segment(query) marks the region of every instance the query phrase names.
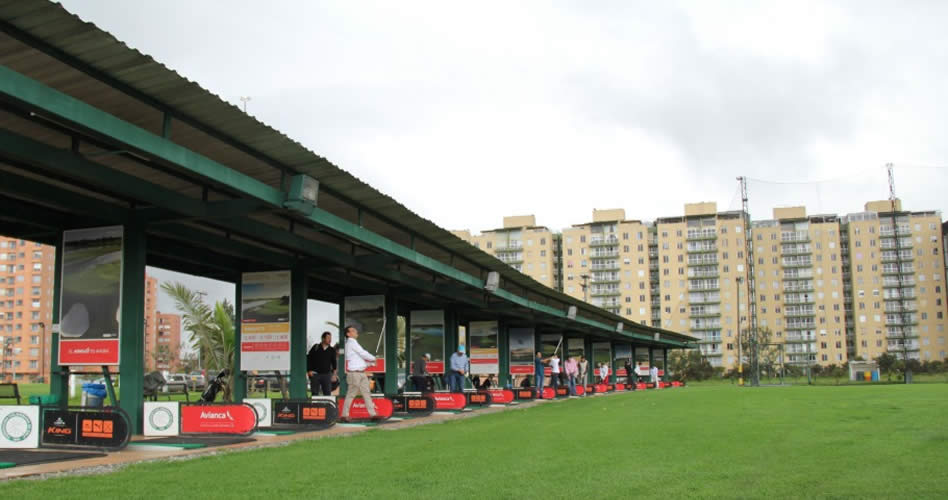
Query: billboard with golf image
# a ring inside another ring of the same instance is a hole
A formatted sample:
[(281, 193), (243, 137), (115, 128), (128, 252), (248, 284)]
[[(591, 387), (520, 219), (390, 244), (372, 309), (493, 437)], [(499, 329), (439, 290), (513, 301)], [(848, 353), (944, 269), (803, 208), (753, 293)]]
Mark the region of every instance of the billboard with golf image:
[(412, 363), (426, 353), (431, 356), (426, 366), (429, 373), (436, 374), (444, 374), (445, 366), (444, 341), (444, 312), (440, 310), (420, 310), (410, 312), (410, 334)]
[(242, 277), (240, 313), (241, 329), (241, 370), (290, 370), (290, 311), (291, 271), (279, 271), (244, 273)]
[(348, 326), (354, 326), (359, 332), (358, 343), (368, 352), (377, 358), (376, 363), (367, 367), (366, 373), (385, 373), (385, 341), (383, 333), (385, 326), (385, 295), (372, 295), (370, 296), (351, 296), (345, 298), (344, 311), (345, 322), (343, 327)]
[(469, 323), (470, 367), (470, 373), (474, 375), (481, 374), (498, 374), (499, 366), (498, 333), (498, 321), (477, 321)]
[(511, 327), (509, 331), (510, 357), (510, 374), (532, 374), (534, 370), (534, 357), (535, 333), (533, 328), (517, 328)]
[(64, 231), (60, 307), (59, 365), (119, 365), (119, 359), (123, 226), (106, 227)]

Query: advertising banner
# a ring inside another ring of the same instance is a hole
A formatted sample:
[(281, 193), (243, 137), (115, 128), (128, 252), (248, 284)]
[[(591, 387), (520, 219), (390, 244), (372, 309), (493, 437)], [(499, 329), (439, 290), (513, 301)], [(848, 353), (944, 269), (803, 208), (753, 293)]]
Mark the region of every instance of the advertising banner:
[(654, 365), (658, 368), (658, 373), (660, 377), (664, 376), (666, 365), (665, 367), (664, 351), (661, 349), (652, 349), (653, 357), (653, 361)]
[(397, 413), (404, 413), (418, 416), (422, 416), (430, 414), (435, 410), (435, 403), (432, 397), (428, 396), (416, 396), (401, 395), (392, 397), (393, 411)]
[(334, 400), (316, 399), (314, 400), (273, 400), (270, 413), (273, 417), (273, 424), (279, 425), (300, 426), (312, 428), (327, 428), (337, 421), (338, 413)]
[(534, 348), (535, 340), (535, 333), (533, 328), (509, 328), (510, 366), (510, 373), (515, 375), (524, 374), (532, 374), (534, 371), (534, 360), (535, 352)]
[(480, 391), (478, 392), (468, 393), (468, 404), (475, 406), (486, 406), (491, 404), (493, 400), (489, 391)]
[(567, 357), (571, 356), (578, 361), (581, 356), (585, 356), (585, 348), (584, 339), (580, 338), (569, 338), (566, 340), (567, 346)]
[(179, 433), (179, 402), (158, 402), (146, 401), (144, 404), (144, 436), (177, 436)]
[(465, 408), (467, 404), (467, 395), (460, 393), (436, 392), (436, 393), (425, 394), (434, 400), (436, 410), (461, 410)]
[(632, 348), (630, 344), (615, 344), (615, 351), (614, 355), (616, 363), (616, 376), (625, 376), (627, 375), (625, 367), (626, 362), (629, 362), (632, 355)]
[(60, 306), (59, 365), (119, 365), (122, 258), (123, 226), (108, 227), (63, 231), (63, 261), (62, 265)]
[(410, 329), (412, 364), (424, 354), (430, 354), (430, 359), (427, 364), (427, 371), (432, 374), (441, 374), (445, 373), (444, 320), (444, 310), (423, 310), (410, 312)]
[(502, 389), (491, 389), (487, 391), (490, 392), (493, 404), (506, 404), (512, 402), (514, 398), (514, 393), (512, 390)]
[(127, 444), (130, 437), (130, 432), (127, 416), (118, 408), (96, 409), (74, 407), (63, 410), (59, 408), (46, 408), (42, 410), (43, 431), (40, 438), (42, 447), (90, 448), (102, 448), (116, 450), (124, 448)]
[(607, 367), (607, 374), (611, 374), (612, 370), (611, 361), (612, 361), (611, 348), (611, 344), (608, 342), (594, 342), (592, 345), (592, 360), (595, 371), (594, 374), (597, 378), (600, 376), (600, 368), (601, 364), (605, 363)]
[(649, 359), (649, 348), (637, 347), (634, 350), (634, 369), (636, 372), (636, 376), (641, 377), (648, 377), (649, 373), (648, 372), (650, 368)]
[[(374, 404), (377, 416), (387, 419), (391, 417), (394, 411), (394, 406), (391, 400), (382, 396), (373, 396), (372, 400)], [(359, 420), (369, 419), (370, 417), (365, 405), (363, 398), (358, 397), (353, 400), (349, 414), (350, 419)], [(341, 415), (345, 397), (337, 397), (337, 406)]]
[(213, 434), (248, 435), (256, 428), (257, 414), (249, 404), (224, 404), (186, 404), (180, 406), (180, 428), (181, 434)]
[(498, 374), (499, 366), (498, 335), (498, 321), (480, 321), (478, 322), (470, 322), (468, 334), (469, 338), (471, 374)]
[(39, 437), (41, 428), (39, 417), (39, 406), (11, 406), (0, 406), (0, 449), (7, 448), (37, 448), (39, 444)]
[(346, 297), (344, 307), (345, 326), (354, 326), (359, 332), (359, 344), (368, 352), (377, 358), (376, 363), (367, 367), (366, 373), (385, 373), (385, 340), (384, 336), (385, 322), (385, 297), (381, 295), (373, 295), (371, 296), (358, 296)]
[(257, 418), (257, 428), (267, 428), (271, 427), (273, 422), (272, 415), (272, 400), (269, 398), (245, 398), (243, 402), (250, 405), (255, 411)]
[(535, 399), (536, 395), (535, 390), (531, 388), (523, 388), (515, 390), (515, 396), (517, 400), (530, 400)]
[(269, 371), (285, 371), (290, 369), (290, 344), (291, 272), (287, 271), (242, 273), (242, 281), (240, 311), (241, 331), (241, 370), (246, 371), (262, 370)]

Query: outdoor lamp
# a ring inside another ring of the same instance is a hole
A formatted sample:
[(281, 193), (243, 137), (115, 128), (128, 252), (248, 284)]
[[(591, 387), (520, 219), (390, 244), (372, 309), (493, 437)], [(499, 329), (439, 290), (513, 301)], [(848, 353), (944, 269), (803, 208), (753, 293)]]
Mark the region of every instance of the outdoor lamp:
[(283, 207), (302, 213), (304, 215), (310, 215), (316, 206), (318, 197), (319, 185), (319, 181), (305, 174), (299, 174), (291, 177), (289, 192)]

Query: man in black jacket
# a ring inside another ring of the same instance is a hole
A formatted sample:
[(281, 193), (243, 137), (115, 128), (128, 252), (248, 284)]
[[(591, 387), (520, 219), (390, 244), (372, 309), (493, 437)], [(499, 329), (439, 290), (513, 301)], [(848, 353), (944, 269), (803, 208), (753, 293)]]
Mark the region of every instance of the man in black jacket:
[(336, 350), (331, 344), (331, 336), (330, 332), (323, 332), (320, 343), (313, 346), (307, 354), (307, 374), (310, 380), (311, 390), (313, 396), (319, 395), (320, 391), (326, 396), (331, 395), (333, 378), (336, 378), (337, 364), (337, 355)]

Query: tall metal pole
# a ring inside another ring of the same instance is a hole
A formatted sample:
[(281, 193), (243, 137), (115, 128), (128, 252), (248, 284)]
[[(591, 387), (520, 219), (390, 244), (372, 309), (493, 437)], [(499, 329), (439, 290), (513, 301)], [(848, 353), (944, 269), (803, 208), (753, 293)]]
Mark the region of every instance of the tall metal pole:
[(749, 329), (751, 345), (750, 357), (751, 363), (751, 382), (753, 386), (759, 386), (759, 382), (757, 332), (758, 328), (756, 310), (756, 287), (754, 271), (753, 241), (747, 189), (747, 177), (741, 176), (737, 178), (740, 185), (745, 232), (745, 266), (747, 289), (748, 311)]
[(40, 383), (45, 382), (46, 364), (47, 355), (46, 354), (46, 327), (45, 322), (38, 322), (39, 326), (42, 328), (41, 349), (40, 355), (41, 354), (39, 370), (39, 379)]
[[(738, 352), (738, 374), (739, 376), (738, 385), (742, 387), (744, 383), (743, 376), (742, 342), (741, 321), (739, 306), (737, 308), (738, 317), (737, 326)], [(737, 277), (736, 280), (737, 288), (737, 292), (736, 296), (737, 300), (737, 304), (741, 304), (741, 293), (740, 286), (743, 280), (741, 277)]]
[(901, 334), (902, 343), (903, 365), (904, 367), (903, 376), (905, 384), (911, 384), (912, 374), (909, 363), (907, 343), (905, 305), (903, 271), (903, 264), (901, 250), (901, 237), (898, 226), (897, 215), (897, 201), (895, 190), (894, 172), (892, 163), (886, 163), (889, 189), (890, 211), (895, 243), (894, 246), (896, 258), (896, 273), (898, 288), (898, 308), (897, 312), (899, 320), (898, 328)]
[(584, 274), (579, 277), (581, 278), (583, 282), (581, 286), (583, 290), (584, 298), (584, 302), (588, 302), (588, 280), (590, 279), (590, 275), (586, 274)]
[(249, 96), (241, 96), (240, 99), (243, 105), (243, 110), (246, 115), (247, 109), (247, 103), (253, 99)]

